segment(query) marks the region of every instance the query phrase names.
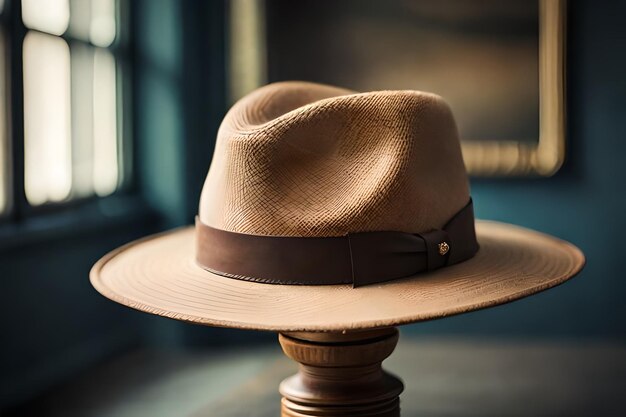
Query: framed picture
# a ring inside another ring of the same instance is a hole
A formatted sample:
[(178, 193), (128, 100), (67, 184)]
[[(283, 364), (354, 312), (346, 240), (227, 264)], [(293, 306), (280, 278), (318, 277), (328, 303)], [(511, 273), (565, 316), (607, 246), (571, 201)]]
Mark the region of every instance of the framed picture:
[(434, 92), (444, 97), (451, 107), (457, 121), (466, 166), (472, 176), (497, 176), (552, 175), (562, 166), (565, 152), (564, 56), (565, 46), (565, 0), (541, 0), (534, 2), (523, 0), (387, 0), (344, 0), (335, 2), (314, 0), (235, 0), (231, 2), (230, 71), (230, 95), (234, 99), (267, 82), (298, 79), (326, 83), (363, 91), (391, 89), (410, 89)]

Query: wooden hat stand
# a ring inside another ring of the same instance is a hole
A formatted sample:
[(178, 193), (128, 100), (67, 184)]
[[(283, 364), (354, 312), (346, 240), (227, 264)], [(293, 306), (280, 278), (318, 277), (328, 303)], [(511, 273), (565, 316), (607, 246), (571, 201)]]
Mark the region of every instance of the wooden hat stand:
[(394, 327), (362, 331), (351, 333), (314, 333), (310, 332), (290, 333), (279, 333), (279, 341), (284, 352), (288, 357), (299, 363), (299, 372), (283, 381), (279, 389), (282, 396), (281, 407), (283, 417), (334, 416), (349, 417), (353, 416), (382, 417), (400, 416), (400, 407), (399, 396), (404, 387), (400, 379), (383, 370), (381, 364), (394, 350), (398, 341), (399, 331)]

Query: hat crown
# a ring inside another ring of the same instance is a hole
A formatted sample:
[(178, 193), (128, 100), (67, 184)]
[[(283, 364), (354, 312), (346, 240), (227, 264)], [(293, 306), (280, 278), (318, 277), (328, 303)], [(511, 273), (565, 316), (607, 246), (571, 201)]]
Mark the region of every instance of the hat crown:
[(469, 201), (468, 182), (455, 123), (449, 106), (437, 95), (415, 91), (381, 91), (358, 94), (341, 88), (302, 82), (283, 82), (268, 85), (244, 97), (231, 108), (219, 129), (213, 161), (203, 188), (199, 210), (200, 221), (212, 227), (228, 231), (256, 235), (314, 237), (342, 236), (350, 233), (376, 231), (395, 231), (418, 233), (440, 228)]

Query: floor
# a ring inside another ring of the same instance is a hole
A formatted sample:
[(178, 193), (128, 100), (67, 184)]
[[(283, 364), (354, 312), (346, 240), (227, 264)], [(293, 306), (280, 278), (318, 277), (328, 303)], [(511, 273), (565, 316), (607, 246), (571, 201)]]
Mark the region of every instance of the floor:
[[(510, 341), (463, 339), (412, 339), (403, 337), (394, 353), (384, 364), (388, 370), (402, 377), (406, 388), (401, 397), (402, 416), (407, 417), (432, 416), (440, 417), (468, 416), (626, 416), (626, 344), (603, 342), (588, 342)], [(235, 350), (215, 352), (180, 352), (149, 350), (136, 351), (110, 361), (46, 395), (27, 407), (17, 410), (15, 415), (62, 417), (161, 417), (178, 416), (201, 417), (266, 417), (279, 415), (279, 397), (276, 390), (280, 380), (295, 372), (295, 365), (283, 356), (276, 345), (250, 350)]]

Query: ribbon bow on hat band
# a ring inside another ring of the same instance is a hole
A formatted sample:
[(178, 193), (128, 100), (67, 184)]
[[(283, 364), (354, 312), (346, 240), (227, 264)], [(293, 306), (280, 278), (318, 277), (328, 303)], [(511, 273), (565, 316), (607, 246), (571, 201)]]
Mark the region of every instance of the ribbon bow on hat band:
[(479, 248), (476, 238), (474, 223), (473, 205), (471, 199), (467, 205), (455, 214), (442, 229), (415, 234), (393, 231), (380, 231), (353, 233), (337, 237), (291, 237), (251, 235), (217, 229), (204, 224), (196, 217), (196, 261), (202, 268), (225, 277), (270, 284), (297, 285), (319, 285), (350, 284), (357, 287), (408, 277), (426, 271), (430, 271), (467, 260), (475, 255)]

